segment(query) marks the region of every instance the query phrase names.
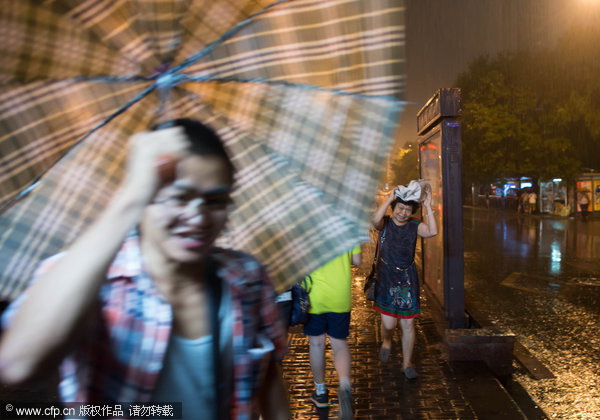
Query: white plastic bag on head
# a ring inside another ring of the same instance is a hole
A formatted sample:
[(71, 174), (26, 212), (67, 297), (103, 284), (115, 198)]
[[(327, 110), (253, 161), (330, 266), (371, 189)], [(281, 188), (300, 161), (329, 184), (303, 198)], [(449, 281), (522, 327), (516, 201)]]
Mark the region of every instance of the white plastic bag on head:
[(394, 190), (395, 196), (405, 201), (415, 201), (420, 203), (424, 200), (426, 195), (425, 192), (432, 189), (430, 185), (426, 180), (421, 179), (410, 181), (407, 186), (401, 185)]

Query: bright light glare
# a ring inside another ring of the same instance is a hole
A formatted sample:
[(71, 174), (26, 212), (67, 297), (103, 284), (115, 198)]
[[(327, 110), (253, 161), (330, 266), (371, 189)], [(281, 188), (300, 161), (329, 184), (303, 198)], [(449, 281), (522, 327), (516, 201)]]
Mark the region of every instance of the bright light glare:
[(551, 245), (551, 264), (550, 271), (554, 274), (559, 274), (560, 272), (562, 256), (560, 245), (557, 241), (553, 241)]

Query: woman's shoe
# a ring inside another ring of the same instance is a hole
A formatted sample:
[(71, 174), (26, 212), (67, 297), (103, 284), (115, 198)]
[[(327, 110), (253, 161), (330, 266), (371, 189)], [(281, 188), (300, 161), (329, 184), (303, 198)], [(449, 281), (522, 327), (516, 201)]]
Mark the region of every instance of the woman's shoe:
[(406, 378), (412, 380), (412, 379), (416, 379), (418, 375), (417, 374), (416, 370), (411, 366), (408, 367), (403, 370), (406, 377)]

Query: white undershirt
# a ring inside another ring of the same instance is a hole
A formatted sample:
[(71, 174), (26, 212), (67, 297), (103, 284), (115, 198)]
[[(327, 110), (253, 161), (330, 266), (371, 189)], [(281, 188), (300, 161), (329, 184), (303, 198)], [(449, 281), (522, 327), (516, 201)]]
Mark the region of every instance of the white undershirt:
[[(172, 334), (170, 339), (160, 375), (152, 397), (152, 402), (182, 402), (182, 420), (208, 419), (213, 418), (213, 411), (215, 395), (213, 380), (213, 373), (212, 334), (194, 339), (189, 339)], [(227, 390), (231, 390), (232, 367), (231, 342), (233, 321), (230, 296), (224, 289), (219, 312), (221, 331), (221, 367), (225, 383), (223, 395), (223, 407), (230, 407), (230, 394)]]

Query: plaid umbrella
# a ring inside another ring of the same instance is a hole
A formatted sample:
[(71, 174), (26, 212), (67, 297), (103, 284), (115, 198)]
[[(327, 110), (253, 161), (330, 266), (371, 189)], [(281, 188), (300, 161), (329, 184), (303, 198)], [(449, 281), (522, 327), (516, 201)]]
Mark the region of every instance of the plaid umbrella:
[(238, 171), (234, 212), (220, 243), (252, 253), (266, 264), (279, 290), (366, 238), (373, 197), (403, 104), (399, 99), (404, 86), (404, 8), (400, 0), (299, 0), (291, 1), (231, 0), (216, 1), (200, 0), (1, 0), (0, 5), (0, 195), (0, 299), (12, 299), (21, 292), (40, 260), (67, 247), (104, 207), (122, 176), (128, 136), (160, 121), (178, 117), (197, 118), (214, 128), (224, 139)]

